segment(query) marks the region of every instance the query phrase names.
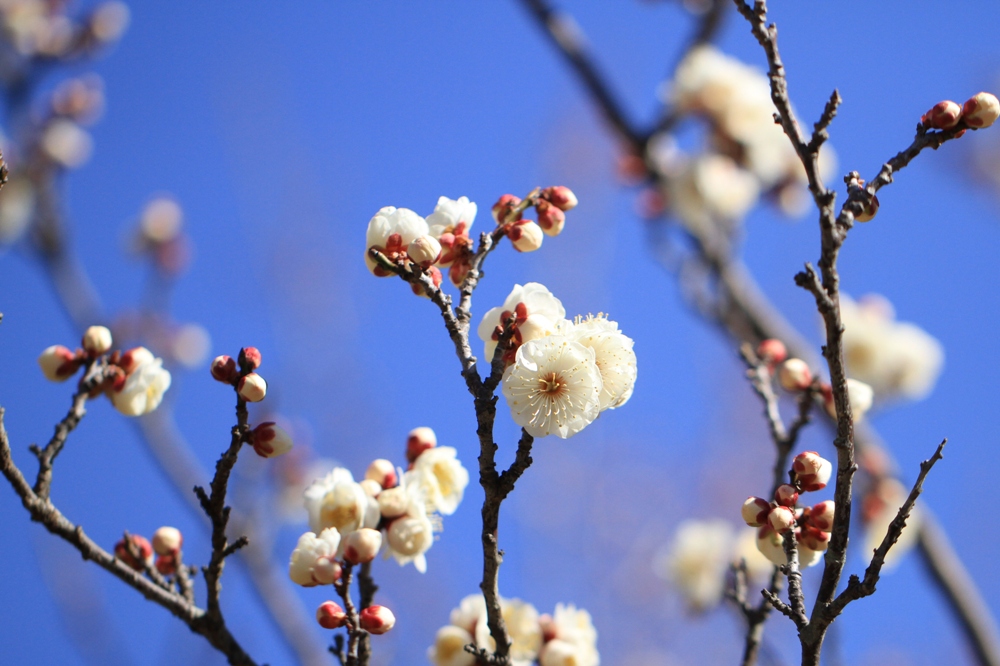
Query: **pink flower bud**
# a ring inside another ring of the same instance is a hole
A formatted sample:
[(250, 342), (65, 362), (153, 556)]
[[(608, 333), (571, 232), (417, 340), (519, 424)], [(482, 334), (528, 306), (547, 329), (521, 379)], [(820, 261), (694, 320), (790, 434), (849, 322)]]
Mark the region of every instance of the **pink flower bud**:
[(154, 567), (161, 574), (167, 576), (176, 574), (177, 568), (177, 555), (166, 554), (168, 555), (156, 555)]
[(827, 549), (831, 535), (828, 531), (821, 530), (806, 524), (798, 535), (798, 538), (802, 548), (817, 552), (822, 552)]
[(777, 506), (772, 509), (768, 516), (768, 523), (777, 533), (782, 534), (795, 524), (796, 520), (795, 512), (791, 509), (785, 506)]
[(347, 617), (342, 607), (333, 601), (326, 601), (319, 606), (316, 612), (316, 618), (321, 627), (328, 629), (336, 629), (345, 625), (347, 621)]
[(62, 345), (54, 345), (44, 349), (37, 360), (45, 378), (51, 381), (60, 382), (64, 381), (76, 373), (81, 364), (72, 351)]
[(266, 392), (266, 381), (258, 374), (252, 372), (240, 379), (238, 386), (238, 393), (241, 398), (249, 402), (258, 402), (264, 399)]
[(784, 361), (779, 368), (778, 377), (780, 385), (786, 390), (792, 392), (805, 390), (812, 384), (812, 374), (807, 363), (799, 358), (792, 358)]
[(794, 508), (798, 499), (799, 495), (795, 487), (787, 484), (783, 484), (776, 489), (774, 499), (779, 505)]
[(212, 377), (218, 381), (223, 383), (232, 384), (236, 381), (238, 374), (237, 365), (235, 359), (227, 355), (220, 355), (215, 358), (212, 363), (210, 368)]
[(361, 528), (346, 535), (344, 539), (344, 559), (353, 564), (358, 564), (372, 561), (381, 547), (382, 541), (382, 534), (378, 530), (367, 528)]
[[(440, 288), (443, 278), (441, 271), (436, 266), (432, 266), (426, 270), (434, 286)], [(424, 285), (418, 282), (411, 282), (410, 285), (411, 289), (415, 295), (428, 298)]]
[(530, 220), (520, 220), (510, 226), (507, 230), (507, 235), (515, 249), (519, 252), (531, 252), (537, 250), (541, 247), (544, 238), (542, 229), (534, 222)]
[(91, 356), (97, 356), (105, 353), (111, 349), (112, 343), (112, 336), (111, 332), (107, 327), (101, 326), (92, 326), (86, 329), (82, 338), (82, 346)]
[(342, 571), (342, 567), (336, 560), (331, 557), (318, 557), (311, 570), (312, 579), (318, 584), (323, 585), (332, 584), (341, 577)]
[(757, 497), (749, 497), (743, 504), (741, 513), (742, 517), (747, 524), (752, 527), (759, 527), (766, 524), (768, 515), (771, 510), (771, 504), (764, 499)]
[(293, 442), (289, 433), (273, 422), (265, 422), (260, 424), (252, 430), (250, 441), (255, 452), (260, 456), (266, 458), (273, 458), (289, 452), (293, 446)]
[(407, 254), (410, 259), (425, 269), (429, 268), (433, 264), (440, 258), (442, 248), (438, 240), (428, 235), (424, 235), (417, 238), (408, 245)]
[(794, 458), (792, 468), (803, 491), (815, 491), (824, 488), (827, 484), (832, 474), (832, 463), (813, 451), (808, 451), (799, 454)]
[(985, 128), (991, 126), (1000, 116), (1000, 102), (995, 95), (985, 92), (980, 92), (965, 102), (962, 109), (963, 118), (970, 127), (979, 128)]
[(255, 347), (244, 347), (240, 352), (238, 361), (240, 366), (251, 370), (255, 370), (261, 366), (262, 358), (260, 351)]
[(922, 124), (927, 128), (945, 130), (954, 127), (959, 121), (962, 115), (962, 108), (956, 103), (950, 100), (946, 100), (938, 103), (934, 106), (921, 117)]
[(767, 364), (772, 366), (783, 362), (787, 357), (787, 349), (782, 341), (775, 339), (766, 339), (759, 344), (756, 351), (758, 357)]
[(427, 449), (435, 447), (437, 443), (436, 435), (432, 429), (428, 427), (417, 427), (409, 433), (407, 442), (406, 455), (408, 462), (412, 463)]
[(873, 220), (879, 209), (879, 202), (877, 196), (872, 195), (870, 201), (862, 202), (863, 208), (861, 213), (855, 215), (854, 219), (859, 222), (867, 222)]
[(568, 211), (574, 208), (578, 205), (578, 200), (575, 194), (568, 187), (562, 186), (555, 186), (543, 189), (540, 195), (543, 199), (548, 201), (563, 211)]
[(155, 360), (155, 358), (151, 351), (144, 347), (140, 346), (126, 351), (121, 356), (117, 364), (120, 367), (128, 374), (132, 372), (140, 366)]
[(553, 204), (541, 198), (536, 205), (536, 209), (538, 216), (538, 224), (544, 233), (550, 236), (557, 236), (563, 230), (565, 223), (565, 213)]
[[(494, 219), (498, 224), (502, 224), (508, 221), (507, 218), (515, 207), (521, 203), (521, 199), (511, 194), (506, 194), (501, 196), (499, 200), (492, 206), (492, 214)], [(510, 221), (521, 220), (520, 212), (515, 219)]]
[(163, 526), (154, 532), (152, 543), (152, 547), (155, 553), (162, 555), (171, 555), (175, 554), (181, 549), (183, 542), (183, 538), (181, 532), (176, 528), (167, 526)]
[(146, 538), (136, 535), (130, 535), (130, 540), (132, 545), (132, 549), (138, 553), (139, 559), (133, 556), (124, 538), (118, 541), (115, 546), (114, 552), (116, 557), (135, 570), (140, 572), (153, 563), (153, 550), (151, 544)]
[(369, 466), (366, 471), (365, 478), (376, 482), (383, 488), (391, 488), (397, 485), (398, 480), (395, 468), (389, 459), (375, 459)]
[(359, 621), (361, 628), (372, 634), (378, 635), (386, 633), (393, 628), (396, 620), (392, 612), (386, 607), (377, 605), (373, 605), (361, 610), (359, 614)]
[(832, 530), (833, 523), (835, 512), (835, 501), (828, 500), (814, 505), (810, 510), (808, 516), (808, 524), (820, 530), (828, 532)]

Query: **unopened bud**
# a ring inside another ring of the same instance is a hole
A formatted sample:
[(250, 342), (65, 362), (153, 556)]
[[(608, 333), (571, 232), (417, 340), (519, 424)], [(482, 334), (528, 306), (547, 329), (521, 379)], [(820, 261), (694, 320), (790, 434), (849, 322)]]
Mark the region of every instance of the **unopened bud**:
[[(135, 570), (140, 572), (153, 563), (153, 551), (152, 546), (148, 540), (144, 537), (136, 535), (130, 535), (129, 539), (132, 545), (131, 551), (124, 538), (117, 542), (114, 550), (116, 557)], [(133, 557), (132, 550), (138, 554), (139, 558)]]
[(377, 605), (373, 605), (361, 610), (359, 614), (359, 621), (361, 628), (372, 634), (378, 635), (386, 633), (393, 628), (396, 620), (392, 612), (386, 607)]
[(175, 574), (177, 569), (177, 556), (172, 554), (160, 555), (158, 554), (155, 559), (155, 569), (161, 574), (167, 576)]
[[(861, 421), (873, 405), (874, 395), (873, 389), (867, 384), (856, 379), (848, 378), (846, 382), (853, 420), (856, 422)], [(836, 406), (831, 389), (828, 394), (824, 393), (824, 398), (825, 406), (829, 415), (836, 420), (837, 417)]]
[(543, 231), (541, 227), (533, 221), (529, 220), (522, 220), (510, 226), (507, 230), (507, 235), (515, 249), (520, 252), (532, 252), (540, 248), (544, 239)]
[(63, 345), (54, 345), (44, 349), (37, 360), (45, 378), (51, 381), (60, 382), (64, 381), (76, 373), (81, 364), (73, 352)]
[[(521, 199), (514, 195), (510, 194), (506, 194), (501, 196), (497, 202), (492, 206), (492, 214), (494, 219), (498, 224), (502, 224), (508, 221), (507, 218), (515, 207), (521, 203)], [(509, 221), (521, 220), (521, 212), (514, 219)]]
[(333, 601), (326, 601), (317, 608), (316, 615), (317, 620), (321, 627), (328, 629), (336, 629), (345, 625), (347, 621), (347, 616), (342, 607)]
[(807, 363), (801, 359), (795, 358), (784, 360), (779, 369), (778, 376), (779, 382), (784, 389), (792, 392), (805, 390), (812, 384), (812, 374)]
[(397, 487), (386, 490), (379, 494), (378, 499), (378, 504), (382, 517), (388, 520), (394, 519), (406, 514), (409, 508), (411, 500), (410, 496), (401, 487)]
[(311, 575), (316, 584), (325, 585), (332, 584), (341, 577), (342, 571), (342, 567), (336, 560), (331, 557), (321, 557), (316, 560), (311, 570)]
[(262, 360), (261, 352), (255, 347), (246, 347), (241, 349), (238, 360), (240, 367), (253, 371), (260, 367)]
[(215, 358), (212, 363), (210, 369), (212, 377), (218, 381), (223, 383), (232, 384), (236, 381), (238, 374), (237, 365), (235, 359), (227, 355), (220, 355)]
[(876, 195), (872, 195), (870, 200), (861, 202), (863, 207), (861, 212), (854, 217), (855, 220), (859, 222), (867, 222), (872, 220), (878, 212), (880, 204)]
[(364, 479), (358, 483), (369, 497), (376, 498), (383, 490), (382, 486), (378, 483), (370, 479)]
[(367, 528), (362, 528), (347, 534), (344, 540), (344, 559), (353, 564), (358, 564), (372, 561), (381, 547), (382, 541), (382, 534), (378, 530)]
[(832, 466), (831, 462), (821, 457), (817, 452), (807, 451), (799, 454), (794, 458), (792, 468), (803, 491), (815, 491), (824, 488), (827, 484), (832, 474)]
[(833, 523), (835, 512), (835, 501), (828, 500), (814, 505), (810, 510), (808, 518), (808, 523), (818, 529), (828, 532), (832, 530)]
[(563, 211), (568, 211), (574, 208), (578, 205), (578, 200), (575, 194), (568, 187), (562, 186), (555, 186), (543, 189), (540, 196), (544, 199), (548, 201)]
[(766, 339), (759, 344), (756, 351), (758, 357), (763, 361), (770, 365), (775, 365), (784, 361), (787, 357), (787, 349), (783, 342), (777, 339)]
[(112, 343), (112, 336), (111, 332), (107, 327), (101, 326), (90, 326), (84, 333), (82, 340), (82, 347), (93, 356), (97, 356), (105, 353), (111, 349)]
[(260, 456), (266, 458), (272, 458), (285, 454), (293, 448), (293, 442), (289, 433), (273, 422), (263, 422), (253, 429), (250, 441), (255, 452)]
[(938, 103), (925, 113), (921, 118), (922, 124), (927, 128), (945, 130), (954, 127), (959, 121), (962, 115), (962, 107), (953, 101), (949, 100), (945, 100)]
[(118, 364), (126, 374), (129, 374), (142, 365), (154, 361), (155, 358), (151, 351), (141, 346), (130, 349), (123, 353), (119, 360)]
[(258, 402), (264, 399), (266, 392), (266, 381), (258, 374), (252, 372), (240, 379), (238, 386), (238, 393), (241, 398), (249, 402)]
[(158, 528), (154, 533), (152, 541), (152, 545), (154, 552), (160, 555), (170, 555), (175, 554), (181, 549), (183, 542), (183, 538), (181, 533), (177, 528), (166, 526)]
[(771, 505), (767, 500), (757, 497), (749, 497), (743, 504), (741, 512), (742, 517), (747, 524), (752, 527), (759, 527), (766, 524), (768, 515), (771, 509)]
[[(801, 546), (805, 549), (821, 553), (827, 549), (831, 537), (830, 532), (806, 525), (798, 536)], [(805, 566), (810, 566), (806, 563)]]
[(376, 482), (383, 488), (391, 488), (397, 485), (398, 481), (396, 470), (391, 461), (384, 459), (375, 459), (369, 466), (366, 471), (365, 478)]
[(794, 508), (798, 499), (799, 495), (795, 487), (787, 484), (783, 484), (776, 489), (774, 499), (779, 505)]
[(995, 95), (985, 92), (980, 92), (965, 102), (962, 109), (963, 118), (970, 127), (979, 128), (985, 128), (991, 126), (1000, 116), (1000, 102)]
[(782, 534), (795, 524), (796, 519), (795, 512), (791, 509), (785, 506), (777, 506), (772, 509), (768, 516), (768, 523), (777, 533)]
[(425, 235), (417, 238), (408, 245), (407, 252), (409, 258), (423, 268), (428, 268), (440, 259), (441, 251), (441, 246), (438, 240), (429, 235)]
[(406, 452), (406, 457), (408, 462), (413, 463), (424, 451), (437, 445), (437, 440), (434, 431), (428, 427), (418, 427), (411, 431), (408, 436)]
[(565, 212), (553, 204), (541, 198), (536, 205), (536, 209), (538, 216), (538, 224), (544, 233), (550, 236), (557, 236), (563, 230), (565, 223)]

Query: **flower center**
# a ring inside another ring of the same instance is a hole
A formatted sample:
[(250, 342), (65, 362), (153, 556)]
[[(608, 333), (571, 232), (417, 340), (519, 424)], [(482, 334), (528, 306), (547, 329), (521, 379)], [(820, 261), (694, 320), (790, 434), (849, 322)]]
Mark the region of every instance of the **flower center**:
[(564, 391), (567, 385), (565, 381), (555, 372), (551, 372), (539, 378), (539, 390), (543, 393), (551, 397), (555, 397)]

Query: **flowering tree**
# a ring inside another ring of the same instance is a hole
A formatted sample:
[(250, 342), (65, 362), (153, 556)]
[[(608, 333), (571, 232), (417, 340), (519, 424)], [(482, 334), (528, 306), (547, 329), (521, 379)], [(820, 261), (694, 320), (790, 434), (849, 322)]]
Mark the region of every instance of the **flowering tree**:
[[(502, 569), (511, 497), (530, 480), (533, 462), (591, 427), (611, 431), (627, 422), (640, 356), (657, 342), (628, 336), (594, 303), (569, 319), (563, 302), (518, 265), (573, 237), (576, 216), (587, 209), (587, 190), (554, 185), (497, 196), (489, 222), (470, 198), (441, 196), (426, 218), (409, 208), (383, 207), (367, 222), (352, 220), (349, 255), (390, 288), (379, 291), (377, 312), (393, 325), (427, 326), (442, 339), (440, 368), (455, 354), (464, 394), (448, 403), (448, 421), (411, 422), (393, 457), (381, 457), (359, 440), (355, 453), (332, 452), (362, 467), (321, 459), (300, 442), (306, 432), (273, 403), (282, 383), (264, 381), (262, 351), (251, 345), (202, 365), (211, 346), (206, 329), (174, 320), (167, 297), (193, 256), (179, 205), (168, 196), (151, 199), (129, 232), (128, 248), (149, 266), (151, 275), (142, 307), (109, 317), (71, 243), (61, 186), (65, 173), (87, 161), (92, 142), (84, 126), (99, 114), (103, 88), (94, 77), (67, 78), (50, 91), (43, 78), (119, 40), (129, 11), (115, 1), (78, 13), (60, 3), (27, 0), (2, 7), (5, 99), (11, 132), (0, 177), (0, 240), (37, 261), (82, 340), (79, 346), (48, 345), (37, 358), (44, 379), (71, 384), (70, 405), (46, 445), (29, 447), (34, 459), (18, 460), (26, 435), (0, 422), (0, 469), (32, 520), (185, 624), (232, 664), (262, 663), (252, 631), (238, 624), (222, 590), (230, 558), (241, 561), (267, 618), (302, 663), (376, 664), (392, 658), (392, 637), (420, 614), (395, 602), (423, 575), (445, 586), (449, 571), (435, 562), (435, 543), (450, 539), (478, 466), (477, 586), (442, 602), (454, 610), (430, 621), (441, 628), (419, 640), (430, 662), (439, 666), (487, 664), (598, 665), (598, 620), (576, 604), (580, 590), (560, 590), (550, 613), (538, 613), (530, 589), (512, 598)], [(916, 500), (946, 444), (896, 464), (865, 417), (868, 411), (928, 396), (942, 371), (942, 344), (914, 324), (897, 320), (890, 302), (875, 295), (854, 300), (841, 292), (840, 253), (879, 211), (878, 192), (922, 153), (987, 128), (1000, 116), (1000, 104), (990, 92), (927, 106), (910, 143), (866, 181), (859, 170), (846, 173), (843, 203), (838, 205), (830, 138), (842, 100), (835, 90), (809, 132), (792, 109), (790, 84), (764, 0), (696, 2), (693, 36), (662, 90), (663, 114), (648, 131), (632, 124), (570, 18), (541, 0), (524, 0), (523, 6), (580, 80), (622, 146), (620, 173), (641, 190), (640, 201), (661, 260), (673, 272), (696, 313), (723, 330), (728, 347), (743, 363), (747, 385), (761, 402), (772, 453), (753, 460), (765, 485), (738, 489), (749, 499), (708, 520), (685, 520), (646, 569), (657, 571), (696, 613), (729, 606), (743, 620), (732, 651), (746, 665), (777, 660), (768, 634), (795, 640), (768, 621), (776, 608), (796, 631), (800, 663), (817, 665), (840, 616), (874, 591), (884, 571), (915, 545), (978, 663), (1000, 664), (997, 635), (989, 610), (930, 511)], [(150, 538), (121, 529), (113, 542), (91, 535), (54, 490), (55, 467), (103, 396), (118, 414), (136, 420), (142, 440), (204, 528), (204, 543), (164, 515)], [(821, 354), (778, 313), (739, 256), (744, 219), (763, 200), (787, 215), (811, 214), (819, 220), (818, 261), (793, 275), (822, 321)], [(200, 368), (187, 382), (214, 380), (233, 390), (237, 417), (207, 474), (174, 418), (178, 375)], [(414, 400), (425, 400), (457, 377), (414, 375), (408, 355), (392, 350), (381, 383), (409, 384)], [(745, 26), (764, 52), (757, 64), (743, 62), (712, 45), (727, 14)], [(308, 529), (284, 547), (279, 504), (305, 515)], [(483, 303), (487, 258), (514, 277)], [(850, 556), (861, 558), (863, 571), (842, 580)], [(439, 447), (437, 432), (458, 433), (466, 435)], [(530, 553), (544, 567), (555, 567), (545, 552)], [(748, 527), (742, 535), (732, 526), (738, 512)], [(639, 324), (620, 316), (625, 332)], [(620, 659), (603, 649), (605, 664)]]

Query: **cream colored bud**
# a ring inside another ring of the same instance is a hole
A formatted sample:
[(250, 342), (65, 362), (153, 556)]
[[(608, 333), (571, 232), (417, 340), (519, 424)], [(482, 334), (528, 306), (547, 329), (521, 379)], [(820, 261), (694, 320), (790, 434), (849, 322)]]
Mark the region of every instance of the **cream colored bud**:
[(382, 486), (378, 483), (370, 479), (364, 479), (358, 483), (369, 497), (376, 498), (383, 490)]
[(872, 220), (876, 215), (880, 206), (877, 196), (872, 195), (870, 201), (863, 201), (862, 204), (863, 208), (861, 213), (857, 214), (854, 219), (859, 222), (867, 222)]
[(980, 92), (965, 102), (962, 109), (963, 119), (970, 127), (979, 128), (985, 128), (991, 126), (1000, 116), (1000, 102), (995, 95), (985, 92)]
[(824, 488), (832, 475), (832, 463), (813, 451), (807, 451), (797, 455), (793, 460), (792, 468), (803, 491), (815, 491)]
[(238, 387), (238, 393), (241, 398), (249, 402), (259, 402), (265, 398), (267, 385), (265, 380), (259, 375), (255, 373), (249, 373), (240, 380)]
[(796, 517), (793, 510), (784, 506), (779, 506), (773, 508), (768, 515), (768, 523), (777, 533), (782, 534), (795, 524)]
[(45, 378), (50, 381), (61, 382), (66, 380), (79, 370), (80, 364), (73, 352), (64, 346), (60, 345), (54, 345), (44, 349), (37, 360)]
[(378, 530), (367, 528), (361, 528), (346, 535), (344, 539), (344, 559), (353, 564), (358, 564), (372, 561), (381, 547), (382, 541), (382, 534)]
[(181, 533), (177, 528), (165, 526), (156, 530), (153, 535), (152, 543), (153, 551), (159, 555), (174, 555), (181, 549), (183, 542), (183, 538)]
[(436, 435), (432, 429), (428, 427), (419, 427), (412, 430), (408, 436), (406, 452), (407, 461), (413, 463), (422, 452), (437, 445)]
[(743, 504), (741, 512), (742, 517), (746, 524), (752, 527), (759, 527), (765, 524), (769, 513), (771, 509), (771, 504), (762, 498), (756, 497), (749, 497)]
[(90, 326), (84, 333), (82, 340), (82, 347), (90, 354), (95, 356), (103, 354), (110, 350), (112, 345), (112, 336), (111, 332), (107, 327), (101, 326)]
[(811, 508), (808, 520), (811, 525), (820, 530), (830, 532), (832, 529), (835, 512), (835, 502), (831, 500), (818, 503)]
[(442, 248), (438, 240), (429, 235), (425, 235), (417, 238), (408, 245), (407, 252), (408, 257), (423, 268), (428, 268), (440, 258)]
[(366, 471), (365, 478), (376, 482), (383, 488), (392, 488), (398, 484), (397, 474), (392, 462), (386, 459), (375, 459), (369, 466)]
[(799, 495), (795, 487), (788, 484), (783, 484), (777, 488), (774, 499), (779, 504), (787, 507), (794, 508), (798, 499)]
[(959, 121), (962, 115), (962, 107), (950, 100), (946, 100), (938, 103), (921, 117), (921, 122), (928, 128), (945, 130), (954, 127)]
[(794, 357), (783, 362), (779, 368), (778, 377), (780, 385), (786, 390), (792, 392), (805, 390), (812, 384), (812, 374), (807, 363), (800, 359)]
[(250, 442), (258, 455), (265, 458), (273, 458), (289, 452), (293, 447), (293, 441), (290, 434), (274, 422), (263, 422), (252, 430)]
[(544, 237), (542, 228), (537, 224), (530, 220), (523, 220), (509, 227), (507, 234), (516, 250), (520, 252), (531, 252), (539, 249), (543, 243)]

